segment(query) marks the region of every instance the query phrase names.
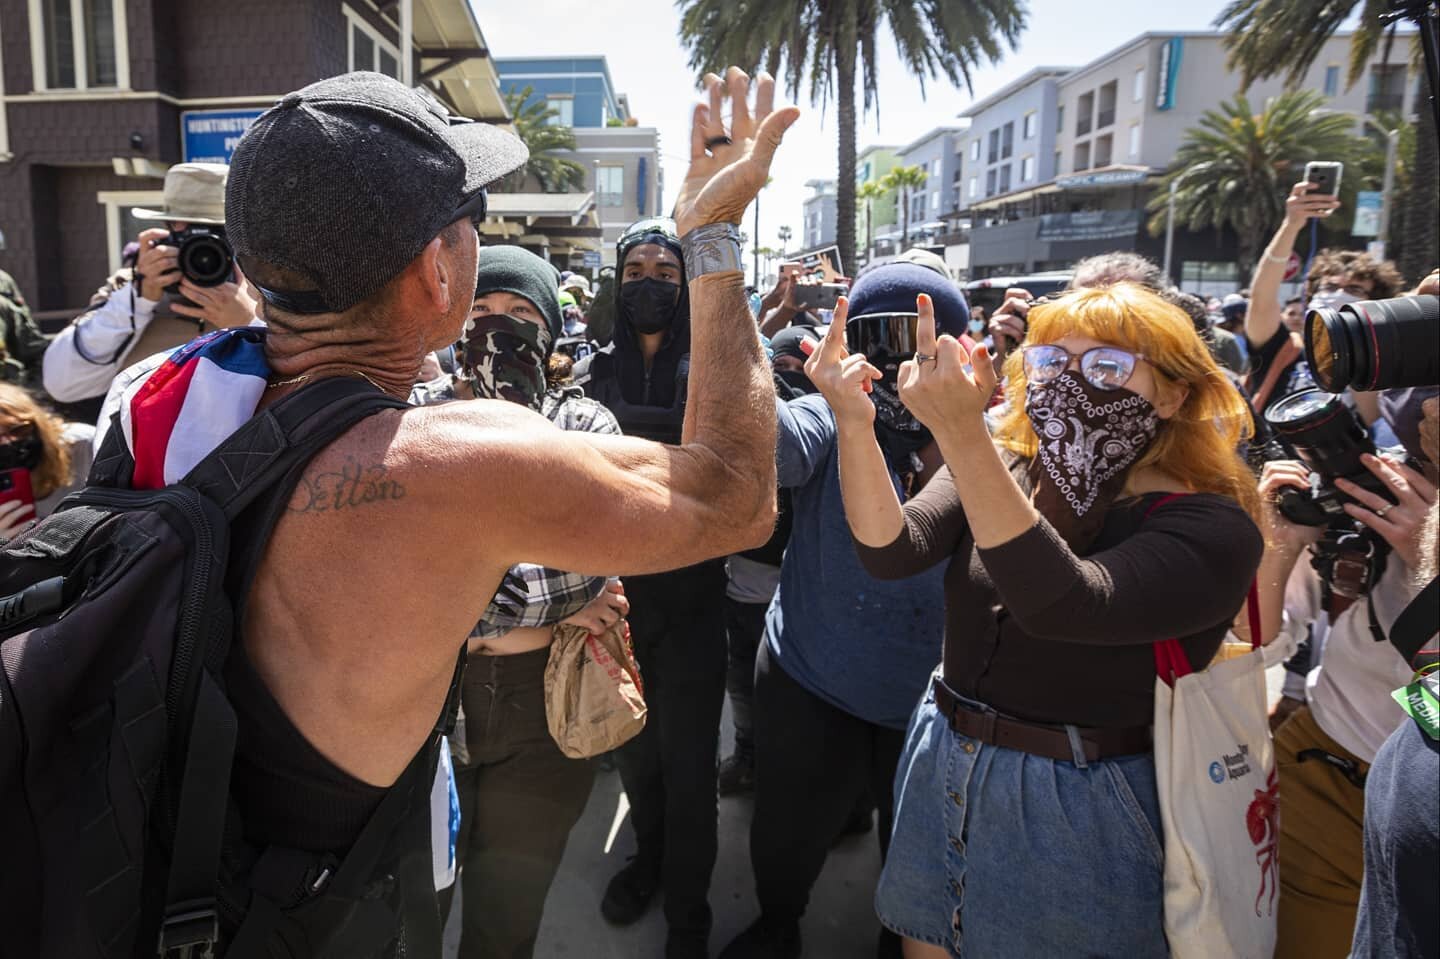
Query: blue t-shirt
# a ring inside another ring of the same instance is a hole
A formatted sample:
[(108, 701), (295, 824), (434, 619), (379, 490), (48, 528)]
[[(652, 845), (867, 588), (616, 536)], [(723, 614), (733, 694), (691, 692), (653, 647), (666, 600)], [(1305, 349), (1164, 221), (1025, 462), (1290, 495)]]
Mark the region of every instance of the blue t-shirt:
[(941, 656), (944, 630), (944, 563), (908, 580), (879, 581), (869, 576), (860, 564), (845, 517), (840, 483), (834, 416), (821, 396), (811, 395), (777, 405), (778, 429), (777, 460), (779, 484), (793, 490), (793, 531), (783, 559), (780, 586), (767, 612), (766, 635), (772, 657), (802, 687), (838, 708), (871, 723), (903, 730)]

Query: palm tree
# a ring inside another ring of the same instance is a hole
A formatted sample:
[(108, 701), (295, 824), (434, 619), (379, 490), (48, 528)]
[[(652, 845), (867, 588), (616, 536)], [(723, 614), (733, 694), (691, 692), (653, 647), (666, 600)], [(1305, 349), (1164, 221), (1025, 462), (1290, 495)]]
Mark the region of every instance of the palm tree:
[(681, 0), (681, 37), (690, 52), (690, 65), (694, 70), (718, 72), (731, 63), (753, 72), (762, 65), (787, 86), (793, 98), (808, 84), (812, 102), (822, 106), (834, 95), (838, 114), (837, 243), (842, 263), (855, 263), (856, 80), (860, 80), (865, 111), (878, 106), (877, 52), (882, 25), (887, 25), (904, 64), (922, 83), (940, 77), (973, 91), (972, 70), (983, 63), (997, 63), (1007, 49), (1015, 49), (1027, 17), (1025, 0)]
[(777, 234), (780, 244), (780, 255), (784, 255), (785, 250), (788, 249), (788, 243), (793, 234), (791, 227), (785, 225), (778, 228)]
[[(1231, 31), (1225, 42), (1229, 51), (1228, 66), (1241, 71), (1243, 88), (1253, 81), (1284, 73), (1288, 85), (1300, 82), (1332, 35), (1360, 11), (1351, 40), (1347, 88), (1363, 77), (1367, 63), (1381, 43), (1385, 43), (1383, 61), (1387, 63), (1395, 32), (1379, 18), (1388, 5), (1382, 0), (1231, 0), (1216, 18), (1214, 26)], [(1400, 217), (1392, 216), (1392, 235), (1400, 239), (1401, 255), (1397, 265), (1406, 276), (1417, 279), (1429, 270), (1440, 255), (1440, 233), (1436, 233), (1440, 210), (1440, 192), (1437, 188), (1437, 167), (1440, 163), (1434, 112), (1417, 96), (1414, 130), (1415, 154), (1408, 186), (1391, 199), (1391, 207)], [(1419, 45), (1418, 34), (1410, 42), (1413, 51)]]
[(531, 153), (526, 165), (500, 181), (498, 192), (521, 192), (532, 175), (545, 193), (561, 193), (583, 190), (585, 183), (585, 167), (575, 160), (554, 155), (555, 151), (575, 151), (576, 143), (572, 128), (550, 122), (560, 114), (542, 98), (531, 99), (534, 88), (527, 86), (518, 91), (513, 88), (505, 94), (506, 105), (514, 120), (515, 131)]
[(865, 246), (865, 260), (868, 265), (873, 247), (873, 201), (885, 197), (891, 191), (879, 180), (868, 180), (857, 188), (856, 197), (865, 203), (865, 221), (866, 225)]
[(908, 248), (908, 232), (912, 190), (923, 188), (927, 180), (926, 170), (923, 165), (895, 166), (883, 176), (880, 183), (885, 191), (899, 191), (901, 198), (902, 230), (902, 248)]
[(1355, 117), (1321, 110), (1325, 99), (1313, 91), (1291, 91), (1273, 98), (1257, 116), (1244, 94), (1204, 113), (1198, 125), (1189, 129), (1176, 154), (1174, 167), (1162, 180), (1150, 202), (1152, 235), (1164, 230), (1170, 182), (1177, 182), (1175, 218), (1191, 230), (1232, 228), (1238, 237), (1240, 271), (1246, 282), (1267, 237), (1284, 217), (1284, 199), (1309, 160), (1351, 160), (1362, 148), (1354, 133)]

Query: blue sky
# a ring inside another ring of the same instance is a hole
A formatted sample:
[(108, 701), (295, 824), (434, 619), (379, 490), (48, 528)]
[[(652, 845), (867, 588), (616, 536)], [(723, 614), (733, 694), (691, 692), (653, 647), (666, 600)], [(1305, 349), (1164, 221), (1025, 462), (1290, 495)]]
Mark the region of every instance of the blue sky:
[[(503, 0), (471, 0), (495, 56), (606, 54), (617, 90), (629, 94), (632, 111), (643, 124), (660, 128), (667, 206), (672, 205), (687, 164), (690, 107), (697, 94), (678, 34), (679, 12), (668, 0), (544, 0), (527, 4)], [(952, 88), (946, 80), (927, 81), (922, 95), (920, 82), (904, 70), (889, 39), (880, 38), (879, 107), (860, 124), (859, 148), (874, 143), (904, 145), (938, 124), (953, 121), (957, 113), (1038, 65), (1081, 65), (1147, 31), (1209, 29), (1224, 1), (1106, 0), (1088, 4), (1076, 0), (1030, 0), (1028, 26), (1016, 49), (995, 65), (985, 65), (973, 72), (974, 90)], [(788, 134), (772, 168), (773, 182), (762, 195), (760, 238), (762, 245), (778, 246), (776, 229), (787, 224), (799, 237), (806, 180), (836, 176), (837, 126), (833, 105), (823, 110), (810, 104), (807, 90), (797, 100), (805, 112)]]

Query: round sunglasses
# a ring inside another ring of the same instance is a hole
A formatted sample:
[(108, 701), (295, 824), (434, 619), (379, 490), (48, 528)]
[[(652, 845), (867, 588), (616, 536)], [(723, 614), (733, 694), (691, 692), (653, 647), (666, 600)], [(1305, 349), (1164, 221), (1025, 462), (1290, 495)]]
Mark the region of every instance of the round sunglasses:
[(1046, 384), (1058, 378), (1070, 365), (1071, 361), (1078, 358), (1081, 373), (1085, 380), (1098, 389), (1108, 391), (1120, 389), (1131, 379), (1138, 362), (1145, 359), (1145, 355), (1113, 347), (1106, 346), (1091, 348), (1078, 356), (1055, 344), (1041, 344), (1023, 346), (1023, 362), (1028, 382), (1032, 384)]

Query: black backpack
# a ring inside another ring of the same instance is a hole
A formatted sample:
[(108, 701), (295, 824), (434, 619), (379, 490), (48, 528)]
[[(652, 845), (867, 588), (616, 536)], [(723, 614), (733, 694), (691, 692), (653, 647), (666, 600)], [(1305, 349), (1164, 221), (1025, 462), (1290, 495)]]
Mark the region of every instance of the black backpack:
[(309, 459), (359, 420), (379, 410), (407, 406), (356, 379), (320, 380), (256, 415), (177, 484), (158, 490), (128, 490), (133, 464), (115, 427), (98, 455), (87, 488), (67, 497), (55, 513), (0, 550), (0, 938), (0, 955), (22, 957), (190, 957), (439, 955), (440, 931), (430, 863), (428, 795), (441, 739), (453, 724), (463, 649), (446, 706), (430, 738), (383, 799), (344, 859), (247, 846), (229, 788), (237, 721), (224, 687), (224, 670), (246, 594), (268, 539)]

